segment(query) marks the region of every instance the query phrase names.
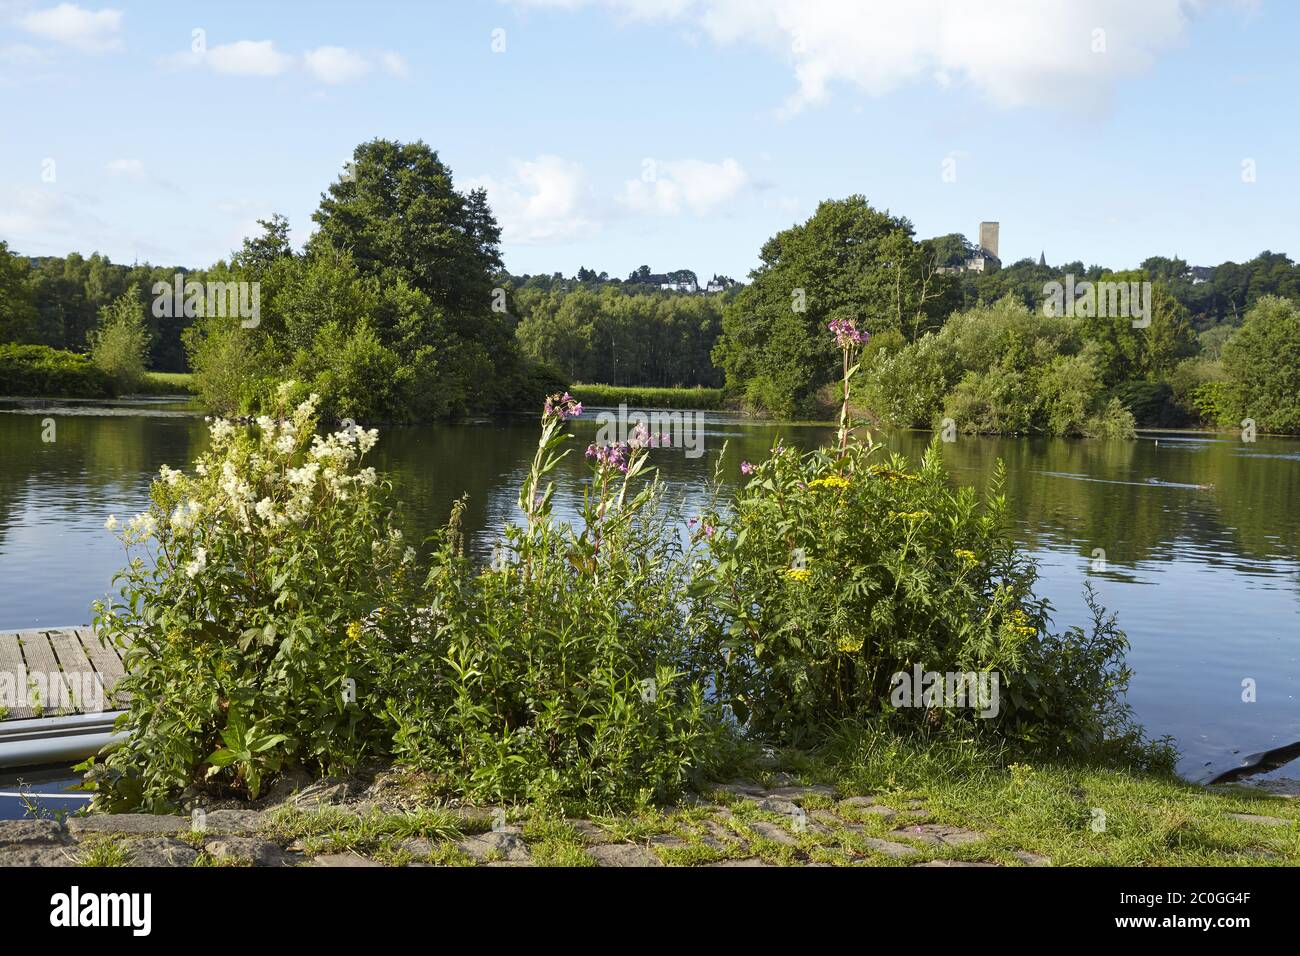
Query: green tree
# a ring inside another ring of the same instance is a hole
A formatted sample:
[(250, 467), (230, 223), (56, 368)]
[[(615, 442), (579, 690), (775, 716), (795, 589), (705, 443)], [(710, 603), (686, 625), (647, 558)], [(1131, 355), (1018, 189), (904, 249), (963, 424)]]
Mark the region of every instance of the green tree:
[(149, 335), (137, 289), (131, 288), (99, 310), (99, 326), (91, 333), (89, 340), (91, 356), (94, 363), (114, 381), (119, 391), (129, 391), (139, 387), (143, 380), (149, 348)]
[(1222, 362), (1228, 379), (1227, 392), (1229, 407), (1235, 421), (1251, 417), (1260, 430), (1287, 433), (1300, 433), (1300, 306), (1294, 301), (1274, 296), (1262, 297), (1247, 313), (1242, 326), (1223, 347)]
[(761, 265), (751, 273), (752, 282), (725, 307), (721, 335), (713, 360), (725, 369), (727, 388), (753, 405), (784, 415), (814, 412), (819, 390), (839, 376), (838, 355), (824, 329), (833, 316), (854, 316), (859, 327), (874, 333), (897, 328), (909, 333), (917, 326), (916, 313), (928, 314), (936, 305), (921, 286), (922, 257), (912, 239), (911, 222), (874, 209), (863, 196), (855, 195), (843, 200), (822, 202), (810, 220), (780, 232), (765, 243), (760, 253)]

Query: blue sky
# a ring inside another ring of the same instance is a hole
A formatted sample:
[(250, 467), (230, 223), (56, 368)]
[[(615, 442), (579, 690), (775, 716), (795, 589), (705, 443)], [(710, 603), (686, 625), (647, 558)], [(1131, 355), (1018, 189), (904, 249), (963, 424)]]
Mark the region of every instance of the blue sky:
[(412, 3), (110, 3), (106, 6), (0, 0), (0, 100), (5, 118), (0, 163), (0, 238), (25, 255), (101, 251), (116, 260), (201, 266), (228, 255), (261, 217), (287, 215), (301, 243), (320, 195), (358, 143), (371, 138), (422, 139), (438, 150), (462, 186), (483, 185), (505, 230), (504, 259), (511, 272), (573, 272), (581, 265), (623, 276), (640, 264), (743, 276), (756, 265), (761, 244), (780, 229), (810, 216), (819, 200), (857, 194), (914, 222), (919, 237), (958, 231), (973, 237), (982, 218), (1001, 221), (1001, 255), (1126, 266), (1153, 254), (1178, 254), (1197, 265), (1247, 259), (1264, 249), (1300, 254), (1300, 135), (1294, 91), (1300, 87), (1300, 4), (1270, 0), (1010, 0), (982, 4), (959, 0), (530, 0)]

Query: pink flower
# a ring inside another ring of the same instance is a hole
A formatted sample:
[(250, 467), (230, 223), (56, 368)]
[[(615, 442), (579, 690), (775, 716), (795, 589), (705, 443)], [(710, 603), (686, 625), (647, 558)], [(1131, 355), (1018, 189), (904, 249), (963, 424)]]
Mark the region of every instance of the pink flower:
[(866, 344), (870, 338), (870, 334), (864, 331), (857, 330), (853, 320), (845, 318), (833, 320), (828, 324), (828, 328), (834, 335), (838, 346), (842, 349), (847, 349), (857, 345)]
[(742, 474), (748, 476), (754, 472), (755, 468), (748, 460), (742, 460), (740, 467)]

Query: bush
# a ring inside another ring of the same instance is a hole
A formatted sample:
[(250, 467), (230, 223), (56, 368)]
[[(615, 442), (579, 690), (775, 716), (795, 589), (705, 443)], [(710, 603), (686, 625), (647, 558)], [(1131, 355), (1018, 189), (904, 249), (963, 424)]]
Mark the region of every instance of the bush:
[[(377, 474), (359, 464), (377, 433), (353, 428), (324, 437), (315, 434), (316, 395), (287, 412), (295, 382), (278, 389), (279, 414), (246, 433), (222, 419), (213, 422), (211, 446), (188, 475), (163, 467), (149, 507), (121, 531), (127, 547), (149, 546), (118, 575), (119, 599), (95, 604), (96, 631), (126, 650), (127, 741), (89, 768), (100, 808), (160, 811), (203, 793), (256, 797), (270, 776), (291, 765), (322, 773), (346, 772), (372, 758), (396, 758), (427, 773), (441, 792), (479, 801), (530, 801), (559, 809), (613, 810), (675, 799), (728, 767), (744, 745), (737, 724), (757, 743), (818, 744), (844, 731), (845, 721), (925, 734), (977, 735), (1014, 751), (1162, 764), (1168, 752), (1145, 742), (1123, 705), (1125, 637), (1092, 599), (1093, 628), (1049, 633), (1049, 604), (1033, 595), (1036, 566), (1010, 539), (998, 479), (983, 502), (968, 487), (953, 492), (933, 447), (917, 470), (854, 437), (850, 388), (861, 333), (844, 320), (834, 324), (844, 352), (838, 445), (802, 456), (778, 446), (733, 497), (710, 508), (684, 542), (646, 469), (658, 439), (640, 428), (625, 443), (588, 449), (592, 472), (577, 526), (553, 519), (551, 475), (565, 456), (566, 421), (582, 411), (571, 395), (547, 399), (537, 451), (518, 498), (524, 522), (507, 526), (489, 568), (476, 568), (464, 555), (459, 504), (421, 579), (414, 550), (404, 546)], [(929, 693), (902, 700), (898, 675), (915, 671), (972, 674), (970, 710)]]
[(197, 460), (192, 475), (166, 468), (153, 486), (151, 508), (127, 522), (120, 534), (127, 547), (148, 546), (117, 577), (119, 599), (95, 604), (95, 626), (100, 638), (124, 648), (127, 673), (118, 687), (133, 696), (120, 726), (130, 737), (92, 770), (101, 807), (165, 810), (182, 794), (204, 788), (255, 797), (270, 774), (296, 763), (321, 773), (345, 770), (387, 746), (374, 662), (394, 652), (384, 638), (386, 614), (409, 604), (399, 594), (413, 565), (414, 551), (404, 549), (373, 469), (359, 466), (376, 433), (353, 429), (322, 438), (313, 434), (314, 406), (310, 400), (275, 420), (262, 418), (257, 438), (220, 419), (212, 423), (211, 449)]
[(0, 394), (11, 396), (39, 396), (96, 398), (109, 397), (115, 394), (115, 382), (87, 356), (37, 345), (0, 344)]
[(133, 286), (111, 303), (100, 309), (98, 327), (90, 334), (90, 353), (94, 364), (113, 380), (118, 391), (129, 392), (138, 389), (144, 382), (151, 338), (149, 331), (145, 323), (136, 288)]
[[(1136, 743), (1121, 697), (1129, 676), (1121, 662), (1126, 640), (1099, 608), (1093, 632), (1049, 633), (1049, 604), (1033, 595), (1037, 566), (1017, 548), (1009, 532), (1000, 469), (983, 503), (967, 488), (951, 491), (936, 442), (915, 472), (901, 456), (880, 461), (880, 447), (856, 441), (842, 427), (839, 448), (800, 455), (778, 445), (766, 462), (742, 467), (750, 476), (725, 515), (714, 513), (696, 533), (712, 557), (695, 588), (714, 612), (707, 677), (739, 719), (762, 739), (793, 744), (814, 743), (841, 721), (887, 718), (899, 726), (976, 729), (1041, 752), (1093, 753), (1116, 738)], [(965, 708), (944, 700), (900, 700), (898, 675), (915, 671), (999, 676), (1000, 704)], [(853, 369), (846, 354), (845, 400)]]
[(1222, 361), (1229, 382), (1223, 396), (1228, 420), (1234, 424), (1251, 417), (1261, 431), (1300, 435), (1300, 303), (1272, 296), (1260, 298), (1246, 315), (1242, 326), (1222, 347)]
[(935, 428), (943, 418), (951, 418), (963, 432), (978, 434), (1041, 434), (1093, 437), (1133, 437), (1133, 418), (1108, 398), (1099, 345), (1085, 341), (1079, 328), (1066, 318), (1046, 316), (1010, 297), (954, 315), (938, 333), (928, 333), (906, 347), (884, 349), (862, 362), (866, 375), (863, 403), (888, 424), (903, 427)]
[(698, 624), (687, 595), (688, 567), (656, 504), (656, 487), (640, 484), (649, 436), (597, 452), (580, 530), (551, 520), (551, 487), (542, 482), (562, 456), (564, 405), (545, 418), (537, 455), (519, 501), (528, 524), (508, 527), (490, 569), (471, 568), (460, 549), (458, 510), (428, 578), (425, 605), (429, 611), (410, 654), (395, 664), (393, 713), (398, 756), (436, 775), (447, 789), (484, 801), (530, 800), (545, 804), (607, 809), (674, 800), (691, 781), (701, 785), (721, 754), (722, 729), (700, 683), (689, 678)]

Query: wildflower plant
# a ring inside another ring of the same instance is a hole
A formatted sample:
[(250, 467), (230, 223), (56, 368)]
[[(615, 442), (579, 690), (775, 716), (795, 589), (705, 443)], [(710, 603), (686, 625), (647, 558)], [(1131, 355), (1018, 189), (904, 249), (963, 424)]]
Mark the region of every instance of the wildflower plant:
[(565, 422), (582, 410), (564, 396), (554, 396), (543, 412), (538, 450), (519, 497), (526, 522), (505, 527), (504, 547), (511, 559), (478, 569), (463, 554), (457, 509), (440, 550), (433, 558), (423, 601), (430, 612), (414, 635), (413, 653), (396, 664), (390, 708), (396, 723), (396, 755), (438, 777), (448, 789), (480, 801), (528, 800), (556, 806), (612, 809), (673, 799), (693, 780), (701, 781), (714, 761), (725, 735), (701, 684), (690, 679), (693, 636), (701, 631), (695, 603), (687, 599), (688, 565), (667, 526), (648, 464), (650, 436), (636, 433), (624, 444), (589, 450), (592, 471), (578, 525), (555, 521), (549, 510), (554, 486), (546, 479), (567, 452)]
[[(951, 488), (936, 440), (916, 468), (851, 429), (848, 410), (854, 351), (861, 339), (847, 320), (830, 324), (844, 355), (843, 405), (838, 446), (802, 455), (778, 444), (765, 461), (750, 465), (728, 508), (706, 517), (702, 527), (718, 526), (715, 534), (694, 533), (710, 557), (697, 572), (693, 592), (707, 603), (713, 616), (710, 653), (700, 675), (752, 733), (770, 742), (812, 744), (839, 721), (881, 719), (928, 732), (945, 727), (994, 733), (1039, 750), (1093, 752), (1107, 740), (1133, 739), (1121, 698), (1129, 676), (1121, 661), (1127, 640), (1087, 595), (1096, 616), (1090, 635), (1078, 629), (1051, 636), (1049, 603), (1033, 595), (1037, 567), (1009, 535), (1001, 466), (982, 500), (971, 488)], [(974, 710), (947, 706), (895, 709), (889, 696), (892, 675), (915, 667), (938, 672), (999, 672), (1004, 703), (996, 718), (981, 721)]]
[(408, 604), (400, 595), (413, 576), (414, 555), (393, 523), (384, 484), (362, 460), (377, 440), (377, 431), (352, 427), (327, 435), (317, 434), (315, 395), (293, 408), (285, 405), (293, 385), (280, 390), (280, 412), (246, 428), (218, 418), (210, 423), (210, 446), (187, 474), (164, 465), (151, 490), (151, 508), (124, 523), (118, 533), (128, 550), (129, 565), (115, 578), (119, 597), (95, 603), (94, 625), (100, 637), (124, 649), (127, 674), (118, 687), (132, 696), (119, 727), (131, 736), (91, 770), (101, 806), (162, 810), (185, 791), (220, 788), (255, 798), (269, 775), (291, 764), (326, 773), (347, 769), (386, 745), (373, 659), (384, 655), (394, 619)]

